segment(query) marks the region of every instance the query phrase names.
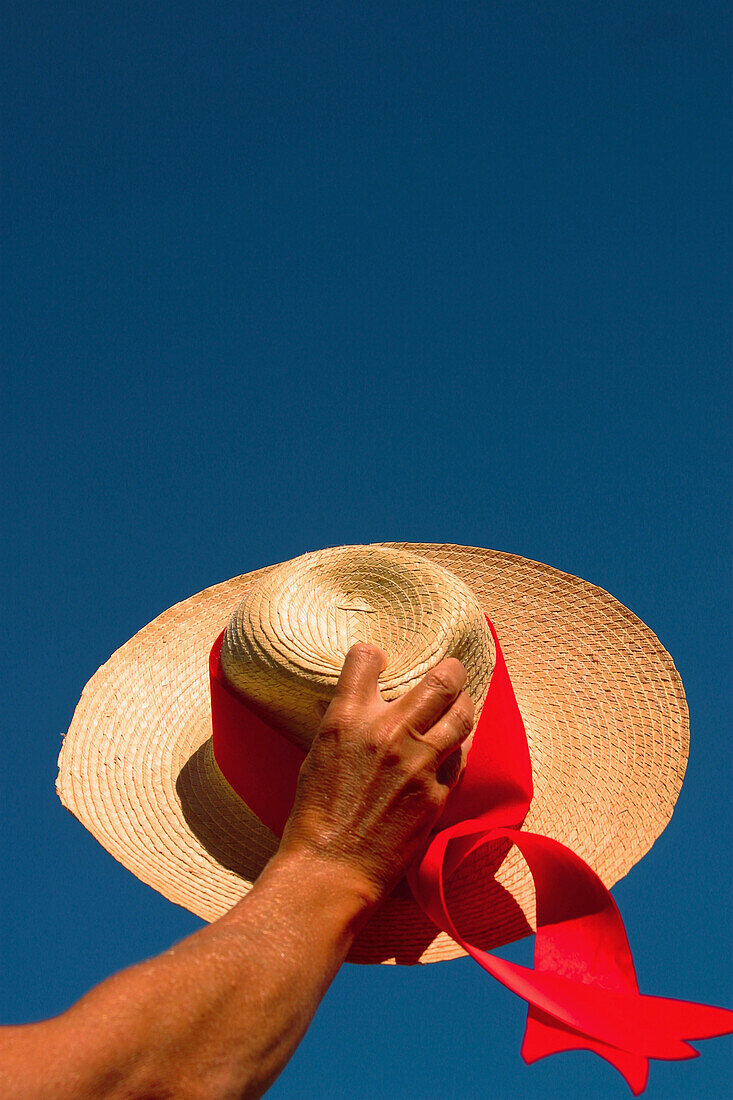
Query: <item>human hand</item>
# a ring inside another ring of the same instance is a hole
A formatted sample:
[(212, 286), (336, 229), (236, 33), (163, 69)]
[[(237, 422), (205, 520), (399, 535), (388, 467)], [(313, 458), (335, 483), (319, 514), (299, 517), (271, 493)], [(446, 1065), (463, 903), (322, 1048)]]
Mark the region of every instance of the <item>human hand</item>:
[(466, 740), (474, 724), (474, 705), (463, 689), (467, 673), (455, 657), (443, 660), (403, 697), (387, 703), (379, 692), (378, 678), (388, 659), (379, 647), (359, 642), (348, 651), (334, 696), (301, 769), (294, 806), (283, 835), (280, 852), (295, 851), (310, 853), (354, 873), (374, 903), (382, 899), (398, 881), (435, 824), (466, 760)]

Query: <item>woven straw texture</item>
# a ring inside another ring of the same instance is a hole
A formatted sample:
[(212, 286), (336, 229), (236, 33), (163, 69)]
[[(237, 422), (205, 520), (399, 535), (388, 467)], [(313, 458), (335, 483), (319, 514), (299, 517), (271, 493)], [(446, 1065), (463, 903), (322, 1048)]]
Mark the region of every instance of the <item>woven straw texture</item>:
[[(525, 826), (572, 847), (611, 887), (646, 853), (669, 820), (683, 780), (689, 741), (687, 709), (682, 684), (670, 657), (652, 631), (604, 590), (540, 563), (491, 550), (451, 545), (393, 543), (320, 552), (319, 585), (308, 584), (309, 554), (284, 567), (272, 566), (220, 583), (168, 609), (120, 648), (86, 685), (60, 754), (57, 790), (62, 801), (116, 859), (165, 896), (208, 921), (219, 917), (244, 895), (276, 848), (277, 841), (226, 784), (212, 757), (207, 655), (216, 636), (228, 625), (225, 674), (260, 699), (263, 679), (276, 684), (274, 697), (264, 700), (265, 710), (285, 715), (296, 739), (306, 744), (313, 733), (312, 703), (332, 692), (342, 655), (355, 640), (374, 641), (393, 654), (380, 683), (387, 698), (402, 693), (447, 651), (461, 656), (469, 671), (469, 691), (482, 702), (488, 682), (480, 667), (493, 666), (493, 654), (479, 618), (485, 611), (497, 629), (527, 732), (536, 792)], [(487, 950), (525, 935), (534, 928), (534, 894), (530, 875), (518, 851), (496, 843), (479, 851), (450, 882), (449, 902), (470, 939)], [(370, 920), (348, 956), (355, 962), (435, 962), (464, 954), (455, 942), (427, 921), (405, 890), (398, 890)], [(359, 579), (366, 549), (373, 550), (375, 582), (365, 591)], [(305, 710), (289, 713), (290, 701), (306, 696)], [(362, 563), (349, 574), (348, 557)], [(383, 549), (403, 551), (389, 561)]]
[(321, 721), (316, 703), (331, 701), (346, 653), (357, 640), (379, 645), (388, 656), (388, 663), (380, 678), (380, 691), (387, 702), (405, 693), (446, 655), (460, 659), (467, 671), (466, 689), (479, 712), (484, 701), (495, 662), (495, 646), (480, 604), (468, 587), (443, 566), (402, 550), (370, 547), (340, 547), (311, 553), (276, 567), (245, 596), (226, 627), (221, 654), (222, 672), (263, 718), (307, 750)]

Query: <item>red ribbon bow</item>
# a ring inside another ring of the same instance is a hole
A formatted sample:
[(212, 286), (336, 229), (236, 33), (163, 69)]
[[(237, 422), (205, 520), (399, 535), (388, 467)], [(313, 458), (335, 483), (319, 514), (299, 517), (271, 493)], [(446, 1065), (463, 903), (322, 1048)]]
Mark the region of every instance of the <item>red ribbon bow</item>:
[[(421, 857), (408, 869), (407, 880), (417, 903), (438, 927), (454, 938), (482, 967), (528, 1003), (528, 1015), (521, 1056), (530, 1063), (549, 1054), (574, 1049), (592, 1050), (617, 1068), (637, 1096), (646, 1087), (649, 1057), (676, 1060), (698, 1056), (687, 1040), (708, 1038), (733, 1032), (733, 1012), (721, 1008), (640, 994), (623, 921), (612, 897), (596, 873), (567, 847), (545, 836), (521, 830), (533, 796), (531, 765), (524, 726), (496, 632), (487, 616), (496, 645), (496, 663), (465, 768)], [(462, 934), (449, 913), (444, 887), (463, 862), (480, 847), (502, 838), (518, 846), (528, 865), (535, 884), (537, 925), (533, 969), (508, 962), (475, 946)], [(209, 654), (214, 758), (227, 781), (265, 825), (280, 837), (293, 804), (298, 774), (306, 753), (257, 717), (225, 679), (220, 669), (221, 634)]]

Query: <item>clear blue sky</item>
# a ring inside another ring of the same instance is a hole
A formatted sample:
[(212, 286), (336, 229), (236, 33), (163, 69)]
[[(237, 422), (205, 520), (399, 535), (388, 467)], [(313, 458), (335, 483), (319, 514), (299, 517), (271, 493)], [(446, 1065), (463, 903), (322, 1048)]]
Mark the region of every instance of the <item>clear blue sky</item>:
[[(3, 217), (2, 478), (5, 698), (0, 776), (2, 1020), (23, 1022), (58, 1012), (107, 974), (168, 946), (198, 926), (196, 918), (167, 902), (113, 861), (56, 800), (53, 787), (60, 741), (86, 680), (117, 647), (164, 608), (216, 581), (326, 545), (381, 540), (445, 541), (487, 546), (545, 561), (606, 587), (648, 623), (671, 652), (686, 684), (692, 719), (692, 760), (673, 821), (646, 859), (616, 888), (645, 992), (731, 1003), (730, 518), (730, 12), (725, 2), (444, 2), (180, 3), (5, 0), (2, 38)], [(567, 1054), (526, 1069), (519, 1057), (524, 1007), (467, 960), (421, 968), (343, 968), (273, 1098), (618, 1098), (629, 1095), (620, 1077), (590, 1054)], [(730, 1040), (715, 1040), (695, 1063), (652, 1064), (650, 1098), (724, 1096), (733, 1084)]]

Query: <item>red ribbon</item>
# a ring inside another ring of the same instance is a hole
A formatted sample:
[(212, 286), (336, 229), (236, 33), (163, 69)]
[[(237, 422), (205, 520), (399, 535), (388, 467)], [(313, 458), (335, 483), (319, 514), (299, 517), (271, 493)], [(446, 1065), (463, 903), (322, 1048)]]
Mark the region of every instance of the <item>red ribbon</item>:
[[(528, 1064), (552, 1053), (574, 1049), (592, 1050), (617, 1068), (637, 1096), (646, 1087), (649, 1057), (676, 1060), (698, 1056), (687, 1040), (708, 1038), (733, 1032), (733, 1011), (701, 1004), (640, 995), (623, 921), (612, 897), (595, 872), (568, 848), (549, 837), (521, 830), (533, 793), (530, 759), (524, 727), (496, 632), (486, 617), (496, 644), (497, 659), (465, 768), (421, 857), (411, 865), (406, 877), (416, 901), (437, 926), (455, 939), (485, 970), (529, 1003), (522, 1055)], [(445, 886), (462, 863), (480, 847), (502, 838), (518, 846), (528, 865), (535, 884), (537, 927), (533, 969), (508, 962), (475, 946), (460, 932), (447, 908)], [(298, 774), (306, 753), (259, 719), (226, 681), (220, 669), (221, 634), (210, 651), (210, 674), (214, 756), (227, 781), (266, 826), (280, 837), (294, 800)]]

